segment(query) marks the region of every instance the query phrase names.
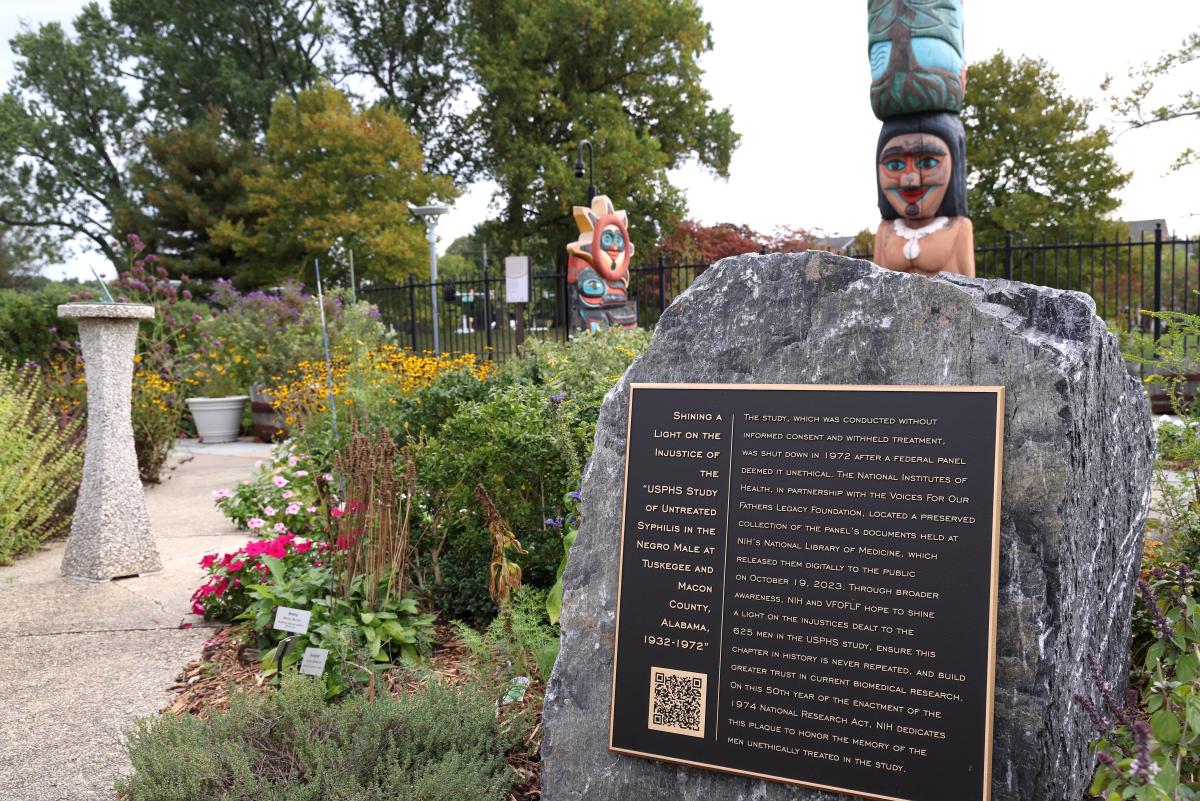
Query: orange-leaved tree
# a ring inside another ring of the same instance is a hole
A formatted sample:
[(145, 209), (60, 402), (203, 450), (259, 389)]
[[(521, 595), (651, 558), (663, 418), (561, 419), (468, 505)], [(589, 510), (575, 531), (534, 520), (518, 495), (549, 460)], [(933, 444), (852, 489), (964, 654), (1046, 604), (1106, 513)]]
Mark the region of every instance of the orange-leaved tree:
[(411, 214), (409, 206), (451, 199), (458, 193), (449, 179), (425, 173), (420, 143), (400, 116), (382, 107), (356, 109), (343, 92), (323, 82), (292, 97), (284, 95), (275, 102), (266, 139), (266, 165), (258, 175), (247, 176), (248, 204), (257, 219), (254, 224), (224, 219), (212, 230), (214, 242), (228, 242), (246, 263), (236, 282), (247, 287), (268, 285), (285, 277), (311, 275), (313, 258), (321, 259), (323, 273), (335, 276), (344, 270), (352, 249), (358, 275), (391, 282), (424, 269), (427, 250), (423, 224)]

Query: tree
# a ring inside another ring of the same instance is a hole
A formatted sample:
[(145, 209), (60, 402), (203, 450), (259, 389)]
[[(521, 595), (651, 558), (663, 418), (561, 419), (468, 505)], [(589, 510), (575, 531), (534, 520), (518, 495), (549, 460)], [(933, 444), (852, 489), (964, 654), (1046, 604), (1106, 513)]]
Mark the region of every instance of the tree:
[(382, 95), (384, 105), (400, 114), (423, 144), (428, 171), (448, 175), (460, 181), (470, 180), (475, 172), (461, 95), (467, 79), (454, 0), (332, 0), (338, 20), (336, 37), (347, 54), (340, 67), (343, 74), (368, 80)]
[(1119, 207), (1118, 191), (1129, 181), (1129, 173), (1120, 171), (1111, 152), (1112, 136), (1105, 127), (1089, 127), (1092, 102), (1067, 96), (1054, 70), (1044, 61), (1023, 57), (1015, 62), (999, 51), (990, 60), (968, 65), (964, 118), (967, 134), (969, 205), (978, 243), (997, 242), (1008, 229), (1020, 235), (1066, 239), (1090, 236), (1112, 225), (1105, 217)]
[(659, 243), (658, 252), (673, 264), (709, 264), (724, 258), (743, 254), (764, 252), (783, 253), (801, 252), (810, 248), (815, 238), (808, 230), (796, 227), (778, 227), (773, 234), (765, 235), (743, 224), (723, 223), (707, 226), (693, 220), (685, 219), (676, 222), (671, 233)]
[[(1111, 102), (1113, 110), (1124, 117), (1131, 128), (1140, 128), (1177, 119), (1191, 118), (1200, 122), (1200, 93), (1192, 89), (1187, 90), (1175, 101), (1156, 104), (1150, 99), (1157, 81), (1171, 74), (1180, 72), (1190, 64), (1200, 64), (1200, 30), (1188, 35), (1176, 50), (1163, 55), (1158, 61), (1146, 64), (1129, 72), (1129, 77), (1140, 82), (1127, 96), (1113, 98)], [(1171, 169), (1176, 170), (1200, 160), (1200, 149), (1187, 147), (1177, 158)], [(1107, 92), (1113, 80), (1107, 76), (1102, 88)]]
[(227, 127), (239, 138), (252, 139), (265, 133), (275, 97), (282, 92), (292, 96), (315, 83), (322, 73), (318, 62), (328, 34), (320, 0), (255, 0), (251, 2), (179, 2), (175, 0), (111, 0), (113, 19), (123, 27), (136, 60), (134, 73), (143, 83), (143, 101), (169, 124), (200, 122), (211, 109), (223, 110)]
[(707, 226), (693, 220), (678, 220), (670, 235), (663, 239), (659, 247), (659, 252), (673, 264), (708, 264), (727, 257), (749, 253), (757, 253), (765, 247), (763, 237), (748, 226), (726, 223)]
[(476, 81), (480, 100), (470, 119), (480, 136), (483, 172), (499, 184), (498, 201), (503, 211), (492, 240), (503, 252), (524, 252), (542, 263), (561, 260), (564, 244), (577, 235), (570, 207), (586, 203), (586, 181), (575, 178), (572, 169), (577, 141), (587, 138), (595, 144), (598, 189), (629, 213), (631, 238), (648, 250), (684, 211), (683, 195), (669, 182), (668, 171), (692, 156), (721, 176), (727, 175), (730, 157), (738, 141), (729, 111), (710, 109), (710, 97), (701, 84), (698, 57), (711, 47), (710, 31), (695, 0), (628, 0), (598, 3), (593, 0), (463, 0), (463, 21), (468, 60)]
[(0, 224), (26, 230), (27, 237), (44, 249), (75, 236), (85, 236), (117, 266), (124, 262), (112, 244), (113, 215), (131, 203), (123, 165), (137, 150), (139, 116), (123, 85), (122, 58), (119, 38), (95, 2), (87, 4), (74, 22), (75, 38), (70, 38), (59, 23), (50, 23), (17, 35), (10, 43), (17, 58), (16, 75), (0, 101)]
[(399, 116), (379, 106), (357, 112), (345, 95), (325, 82), (292, 98), (284, 95), (276, 101), (265, 141), (266, 161), (260, 174), (246, 177), (249, 214), (258, 216), (253, 228), (244, 221), (224, 219), (213, 228), (213, 242), (219, 246), (230, 246), (246, 264), (237, 281), (244, 286), (262, 286), (288, 276), (299, 276), (311, 268), (312, 258), (323, 259), (326, 275), (338, 276), (353, 249), (357, 275), (368, 279), (397, 281), (424, 268), (427, 249), (423, 225), (410, 213), (409, 204), (424, 204), (435, 198), (449, 201), (456, 193), (450, 180), (423, 172), (420, 144)]
[(131, 172), (132, 186), (144, 200), (144, 208), (131, 209), (117, 217), (122, 232), (138, 232), (174, 276), (182, 273), (205, 280), (233, 277), (240, 262), (232, 246), (213, 242), (210, 232), (223, 218), (240, 227), (253, 227), (256, 217), (249, 207), (246, 180), (259, 173), (261, 163), (251, 142), (235, 138), (223, 125), (223, 113), (215, 109), (194, 123), (147, 136), (145, 157), (133, 166)]
[(36, 283), (38, 273), (44, 264), (46, 252), (44, 247), (37, 241), (24, 236), (29, 230), (0, 226), (0, 288), (13, 288)]

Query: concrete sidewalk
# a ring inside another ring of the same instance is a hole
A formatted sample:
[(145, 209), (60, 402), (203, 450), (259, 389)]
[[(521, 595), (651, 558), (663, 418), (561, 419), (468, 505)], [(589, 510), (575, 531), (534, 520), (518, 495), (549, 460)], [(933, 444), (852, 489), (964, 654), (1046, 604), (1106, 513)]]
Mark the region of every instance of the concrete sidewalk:
[[(212, 490), (230, 487), (251, 475), (255, 462), (269, 452), (269, 446), (242, 447), (216, 454), (185, 445), (174, 453), (162, 484), (145, 489), (152, 529), (165, 569), (158, 575), (94, 585), (72, 582), (60, 577), (63, 541), (0, 571), (0, 797), (8, 801), (70, 801), (114, 798), (113, 781), (130, 770), (121, 739), (138, 718), (155, 714), (172, 697), (166, 691), (185, 662), (198, 656), (212, 629), (190, 613), (190, 596), (203, 577), (197, 562), (206, 552), (235, 550), (248, 539), (224, 519), (212, 503)], [(183, 621), (194, 623), (193, 629), (179, 629)]]

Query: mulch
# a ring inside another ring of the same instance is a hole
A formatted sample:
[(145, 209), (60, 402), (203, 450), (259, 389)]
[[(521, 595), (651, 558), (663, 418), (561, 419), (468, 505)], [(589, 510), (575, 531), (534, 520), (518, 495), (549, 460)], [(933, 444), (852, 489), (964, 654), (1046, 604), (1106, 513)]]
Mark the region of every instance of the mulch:
[[(161, 713), (184, 714), (205, 718), (228, 709), (230, 699), (237, 691), (268, 692), (272, 683), (258, 671), (258, 652), (250, 644), (250, 635), (246, 626), (231, 626), (218, 630), (204, 645), (200, 658), (188, 662), (167, 690), (177, 694)], [(370, 697), (385, 690), (392, 697), (418, 692), (433, 678), (454, 687), (462, 686), (477, 675), (475, 661), (464, 643), (455, 638), (450, 627), (438, 626), (433, 653), (424, 665), (429, 669), (420, 676), (400, 669), (379, 675), (379, 685), (368, 690)], [(535, 678), (520, 709), (531, 712), (536, 725), (508, 755), (508, 763), (520, 778), (506, 801), (535, 801), (541, 798), (540, 786), (541, 704), (544, 686)], [(493, 678), (498, 684), (506, 680), (498, 667)], [(505, 707), (500, 707), (499, 715), (505, 717)]]

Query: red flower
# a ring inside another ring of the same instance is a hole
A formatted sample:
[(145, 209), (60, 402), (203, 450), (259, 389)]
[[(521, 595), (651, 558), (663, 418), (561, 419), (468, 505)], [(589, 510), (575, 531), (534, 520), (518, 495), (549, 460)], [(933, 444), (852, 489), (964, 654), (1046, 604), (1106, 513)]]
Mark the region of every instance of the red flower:
[(192, 610), (193, 614), (202, 615), (205, 613), (205, 609), (198, 601), (194, 601), (192, 605)]
[(227, 566), (228, 570), (232, 572), (236, 572), (241, 570), (244, 564), (242, 561), (235, 560), (230, 562)]
[(213, 565), (217, 558), (217, 554), (208, 554), (201, 559), (199, 563), (200, 567), (207, 569)]

